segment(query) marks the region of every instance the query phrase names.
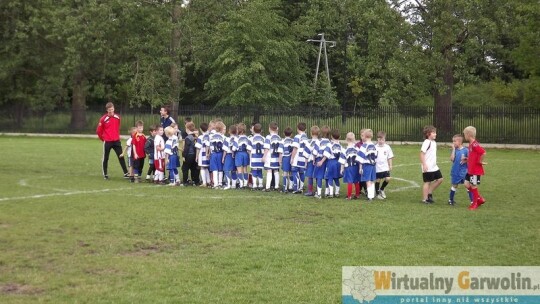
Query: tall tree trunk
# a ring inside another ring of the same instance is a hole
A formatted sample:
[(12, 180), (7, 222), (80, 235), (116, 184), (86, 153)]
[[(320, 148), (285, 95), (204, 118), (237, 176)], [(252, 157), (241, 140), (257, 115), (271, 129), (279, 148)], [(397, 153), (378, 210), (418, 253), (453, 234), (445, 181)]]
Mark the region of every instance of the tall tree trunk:
[(452, 117), (452, 94), (454, 81), (453, 74), (453, 69), (452, 64), (447, 61), (441, 76), (443, 81), (444, 87), (444, 92), (441, 93), (439, 89), (435, 89), (434, 96), (434, 124), (438, 129), (438, 133), (444, 136), (450, 136), (453, 130)]
[(71, 127), (75, 130), (83, 130), (86, 126), (86, 92), (85, 90), (86, 80), (82, 73), (78, 72), (74, 77), (73, 82), (72, 109), (71, 107)]
[(169, 102), (171, 105), (171, 116), (176, 120), (178, 120), (178, 110), (180, 91), (180, 61), (178, 55), (178, 51), (180, 48), (180, 43), (181, 33), (180, 29), (178, 25), (182, 10), (181, 4), (181, 0), (174, 0), (172, 8), (172, 22), (171, 45), (170, 49), (171, 61), (170, 75), (171, 87)]

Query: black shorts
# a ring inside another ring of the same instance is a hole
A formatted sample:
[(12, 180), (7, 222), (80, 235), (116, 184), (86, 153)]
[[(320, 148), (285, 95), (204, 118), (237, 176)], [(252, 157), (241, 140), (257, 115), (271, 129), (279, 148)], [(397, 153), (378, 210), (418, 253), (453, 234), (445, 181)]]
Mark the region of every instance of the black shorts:
[(481, 176), (479, 175), (473, 175), (467, 174), (465, 178), (465, 181), (467, 181), (471, 184), (475, 186), (480, 184), (481, 182)]
[(383, 171), (385, 172), (380, 172), (376, 173), (376, 179), (381, 179), (385, 178), (390, 177), (390, 171)]
[(442, 174), (440, 170), (436, 170), (438, 171), (430, 172), (424, 172), (423, 175), (423, 180), (425, 183), (434, 181), (443, 178)]

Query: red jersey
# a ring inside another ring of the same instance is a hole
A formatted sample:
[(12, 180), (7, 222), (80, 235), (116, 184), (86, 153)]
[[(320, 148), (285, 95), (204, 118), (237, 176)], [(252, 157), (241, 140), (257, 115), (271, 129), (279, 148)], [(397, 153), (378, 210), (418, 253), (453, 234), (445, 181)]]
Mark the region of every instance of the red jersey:
[(107, 142), (120, 140), (120, 117), (117, 113), (112, 116), (108, 116), (108, 114), (106, 114), (101, 117), (97, 127), (96, 132), (100, 140)]
[(481, 156), (485, 154), (486, 152), (480, 145), (478, 141), (477, 142), (476, 140), (471, 143), (470, 143), (468, 148), (469, 152), (469, 154), (467, 162), (467, 166), (468, 170), (467, 173), (470, 175), (484, 175), (484, 171), (483, 166), (481, 163)]
[(132, 155), (133, 159), (141, 159), (146, 157), (145, 151), (144, 148), (147, 140), (144, 134), (141, 134), (137, 133), (132, 136), (132, 147), (133, 151)]

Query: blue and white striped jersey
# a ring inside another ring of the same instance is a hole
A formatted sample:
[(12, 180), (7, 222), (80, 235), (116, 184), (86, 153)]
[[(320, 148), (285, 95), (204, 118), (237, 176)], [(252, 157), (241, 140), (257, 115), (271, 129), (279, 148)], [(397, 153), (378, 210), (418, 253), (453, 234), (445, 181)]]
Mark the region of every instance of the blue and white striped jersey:
[(331, 142), (330, 144), (326, 146), (325, 150), (323, 155), (329, 160), (334, 159), (340, 159), (342, 153), (343, 155), (345, 151), (342, 151), (343, 148), (339, 142)]
[(313, 153), (316, 159), (322, 159), (324, 156), (324, 152), (329, 145), (331, 144), (330, 140), (326, 138), (323, 138), (319, 140), (317, 149), (316, 150), (315, 149)]
[(251, 138), (248, 148), (248, 149), (250, 153), (250, 167), (253, 169), (262, 169), (264, 166), (263, 160), (264, 152), (264, 147), (265, 139), (262, 135), (258, 134), (254, 134)]
[(199, 149), (199, 153), (198, 158), (199, 160), (199, 164), (206, 164), (206, 163), (209, 159), (206, 150), (209, 144), (209, 134), (207, 131), (197, 138), (197, 141), (195, 145), (196, 149)]
[(279, 169), (280, 166), (279, 161), (280, 152), (281, 138), (278, 134), (271, 134), (266, 136), (264, 144), (264, 150), (268, 150), (267, 159), (265, 164), (265, 168), (274, 169)]
[(345, 167), (349, 167), (354, 166), (359, 164), (359, 157), (358, 155), (359, 149), (352, 145), (353, 146), (349, 146), (345, 149), (344, 156), (346, 161), (345, 163)]
[(293, 139), (289, 137), (284, 137), (286, 138), (283, 138), (280, 146), (280, 150), (283, 155), (283, 157), (290, 157), (292, 153), (293, 149), (292, 143), (293, 145)]
[(371, 142), (365, 142), (367, 143), (363, 143), (359, 150), (358, 154), (360, 157), (360, 163), (365, 164), (374, 165), (376, 164), (377, 154), (377, 150), (375, 145)]
[(211, 134), (209, 139), (210, 143), (210, 149), (211, 153), (219, 153), (223, 152), (224, 148), (225, 140), (225, 136), (221, 134), (216, 132)]
[(170, 155), (178, 155), (178, 137), (175, 135), (174, 135), (170, 138), (168, 138), (165, 144), (165, 146), (164, 153)]
[(241, 135), (237, 137), (237, 139), (233, 144), (233, 151), (238, 152), (247, 152), (250, 144), (250, 142), (249, 138), (245, 135)]
[(294, 138), (294, 140), (292, 146), (295, 148), (297, 148), (297, 152), (293, 160), (292, 165), (296, 167), (305, 168), (307, 164), (306, 159), (304, 155), (304, 150), (308, 141), (308, 136), (304, 133), (300, 134), (297, 134)]
[(237, 139), (237, 137), (235, 136), (231, 136), (229, 137), (225, 137), (225, 139), (223, 149), (227, 154), (233, 154), (234, 150), (234, 146)]

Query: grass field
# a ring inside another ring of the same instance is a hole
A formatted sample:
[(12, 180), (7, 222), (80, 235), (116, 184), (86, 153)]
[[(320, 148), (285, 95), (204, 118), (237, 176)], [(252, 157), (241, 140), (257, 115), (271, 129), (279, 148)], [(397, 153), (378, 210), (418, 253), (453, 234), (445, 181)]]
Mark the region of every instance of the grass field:
[[(341, 266), (353, 265), (537, 265), (540, 260), (540, 152), (529, 151), (488, 150), (486, 173), (481, 189), (488, 202), (475, 212), (467, 211), (466, 192), (461, 187), (456, 196), (457, 208), (446, 205), (449, 186), (448, 178), (434, 194), (436, 204), (428, 206), (421, 204), (418, 146), (394, 146), (395, 158), (393, 176), (397, 178), (387, 188), (388, 200), (368, 204), (363, 201), (347, 201), (343, 199), (316, 200), (300, 196), (235, 190), (230, 191), (131, 184), (120, 177), (121, 170), (115, 158), (110, 161), (110, 181), (101, 178), (101, 143), (96, 139), (64, 139), (21, 137), (0, 137), (4, 160), (0, 166), (0, 303), (28, 303), (32, 302), (71, 303), (339, 303), (341, 299)], [(440, 147), (439, 163), (446, 178), (449, 172), (448, 149)]]

